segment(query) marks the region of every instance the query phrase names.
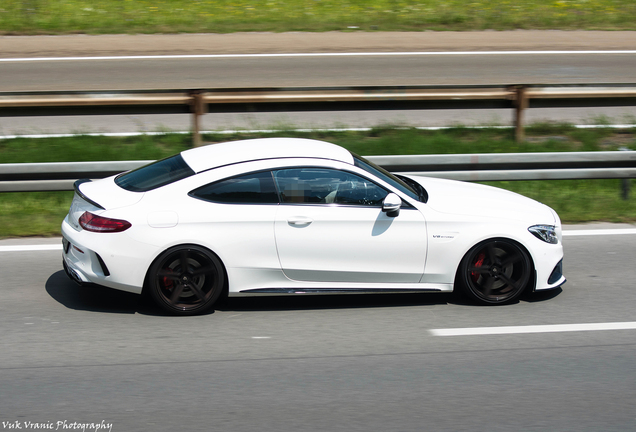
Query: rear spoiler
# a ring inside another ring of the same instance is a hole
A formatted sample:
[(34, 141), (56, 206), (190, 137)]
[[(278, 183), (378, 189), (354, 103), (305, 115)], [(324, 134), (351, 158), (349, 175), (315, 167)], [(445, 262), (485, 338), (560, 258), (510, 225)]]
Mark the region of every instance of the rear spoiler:
[(90, 179), (85, 179), (87, 178), (83, 179), (80, 179), (74, 182), (74, 187), (75, 193), (87, 202), (103, 210), (105, 210), (105, 208), (99, 204), (89, 198), (81, 191), (79, 186), (84, 183), (91, 182), (93, 181)]

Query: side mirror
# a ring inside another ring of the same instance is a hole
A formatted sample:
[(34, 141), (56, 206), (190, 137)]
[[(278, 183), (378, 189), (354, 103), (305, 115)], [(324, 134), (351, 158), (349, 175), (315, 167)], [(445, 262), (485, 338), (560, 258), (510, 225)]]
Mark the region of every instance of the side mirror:
[(389, 193), (384, 199), (382, 207), (382, 211), (386, 213), (388, 217), (398, 217), (402, 203), (401, 198), (397, 194), (393, 193)]

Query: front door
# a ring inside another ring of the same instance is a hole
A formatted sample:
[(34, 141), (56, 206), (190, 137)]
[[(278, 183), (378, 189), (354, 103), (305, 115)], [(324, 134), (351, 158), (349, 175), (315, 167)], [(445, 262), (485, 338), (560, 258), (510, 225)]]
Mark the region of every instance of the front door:
[(417, 209), (403, 207), (398, 217), (389, 217), (382, 210), (382, 201), (389, 191), (356, 174), (340, 170), (319, 168), (295, 168), (275, 171), (274, 176), (282, 198), (275, 220), (275, 235), (278, 254), (283, 272), (291, 279), (301, 281), (379, 283), (418, 283), (423, 273), (426, 256), (426, 228), (424, 218)]

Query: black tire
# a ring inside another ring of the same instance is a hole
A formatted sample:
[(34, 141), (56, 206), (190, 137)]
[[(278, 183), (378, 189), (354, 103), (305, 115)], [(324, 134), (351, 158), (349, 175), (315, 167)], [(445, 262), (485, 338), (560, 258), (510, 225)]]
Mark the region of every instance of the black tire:
[(533, 269), (532, 262), (526, 250), (514, 241), (503, 239), (493, 239), (482, 242), (471, 249), (464, 257), (458, 270), (456, 281), (463, 293), (471, 299), (481, 304), (494, 305), (510, 303), (517, 299), (528, 287), (532, 278)]
[(160, 255), (150, 268), (148, 276), (148, 285), (151, 296), (157, 305), (167, 312), (176, 315), (193, 315), (203, 313), (211, 308), (224, 290), (226, 278), (224, 267), (218, 257), (206, 249), (198, 246), (190, 245), (185, 245), (171, 248)]

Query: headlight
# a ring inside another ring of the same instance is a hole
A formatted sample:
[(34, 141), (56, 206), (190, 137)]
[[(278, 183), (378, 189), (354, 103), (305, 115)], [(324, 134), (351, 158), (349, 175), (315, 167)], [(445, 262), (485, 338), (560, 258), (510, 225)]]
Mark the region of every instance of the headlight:
[(556, 232), (556, 227), (551, 225), (537, 225), (527, 228), (537, 238), (550, 244), (558, 244), (558, 238)]

